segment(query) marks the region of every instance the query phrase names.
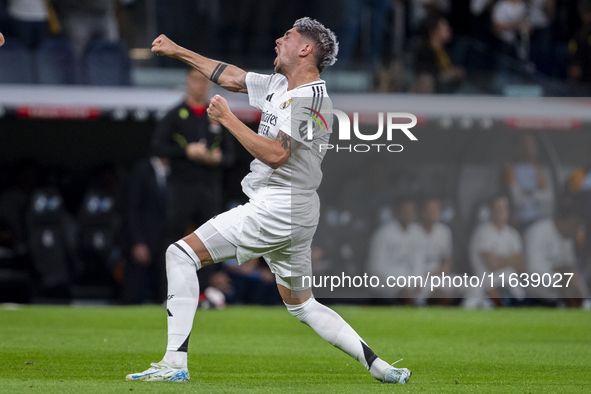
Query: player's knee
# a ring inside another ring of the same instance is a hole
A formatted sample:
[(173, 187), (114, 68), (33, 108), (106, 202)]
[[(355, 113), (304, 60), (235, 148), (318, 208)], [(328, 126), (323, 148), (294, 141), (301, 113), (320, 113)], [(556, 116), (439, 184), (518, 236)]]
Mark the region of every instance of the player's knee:
[(193, 249), (184, 241), (184, 240), (180, 240), (175, 242), (168, 247), (165, 254), (167, 271), (174, 266), (183, 265), (187, 265), (192, 267), (198, 270), (202, 267), (200, 260)]
[(307, 324), (307, 317), (314, 304), (318, 302), (314, 298), (310, 298), (304, 302), (300, 304), (293, 305), (289, 304), (285, 304), (289, 313), (298, 319), (301, 323)]
[(192, 259), (188, 256), (187, 252), (180, 248), (177, 242), (169, 245), (166, 251), (165, 256), (167, 270), (174, 266), (180, 264), (192, 264)]

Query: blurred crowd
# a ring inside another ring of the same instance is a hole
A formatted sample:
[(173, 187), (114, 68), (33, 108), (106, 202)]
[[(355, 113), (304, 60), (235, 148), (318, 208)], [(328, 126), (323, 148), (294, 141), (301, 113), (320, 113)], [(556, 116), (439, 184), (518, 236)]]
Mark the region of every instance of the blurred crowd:
[[(365, 71), (374, 74), (374, 90), (384, 92), (520, 94), (509, 89), (513, 86), (539, 86), (542, 94), (568, 96), (589, 95), (591, 83), (591, 0), (398, 0), (341, 0), (317, 2), (306, 0), (284, 3), (268, 0), (179, 0), (172, 2), (161, 0), (0, 0), (0, 29), (8, 38), (7, 42), (20, 43), (33, 53), (50, 51), (43, 64), (51, 68), (52, 53), (61, 53), (62, 58), (71, 52), (73, 60), (81, 64), (77, 82), (96, 84), (89, 76), (94, 46), (109, 43), (116, 46), (93, 55), (125, 71), (129, 67), (123, 59), (112, 60), (118, 56), (128, 59), (128, 48), (135, 48), (133, 58), (166, 67), (178, 67), (178, 63), (166, 58), (152, 59), (145, 50), (157, 34), (164, 33), (181, 45), (209, 56), (237, 64), (244, 68), (269, 69), (274, 59), (273, 42), (298, 18), (305, 15), (317, 18), (337, 32), (341, 45), (336, 69)], [(41, 76), (24, 82), (73, 83), (66, 78), (47, 81)], [(104, 84), (130, 84), (129, 79), (110, 76)]]
[[(389, 276), (420, 277), (448, 275), (452, 277), (465, 275), (494, 276), (484, 286), (466, 289), (450, 286), (433, 290), (413, 286), (372, 288), (364, 294), (375, 297), (377, 302), (394, 302), (420, 305), (460, 303), (467, 307), (481, 307), (540, 304), (590, 307), (591, 265), (591, 242), (584, 232), (591, 227), (591, 162), (583, 163), (569, 175), (565, 185), (555, 185), (551, 179), (550, 168), (541, 161), (535, 134), (525, 132), (519, 138), (517, 153), (514, 157), (507, 157), (503, 166), (499, 169), (501, 182), (487, 198), (474, 200), (469, 217), (458, 219), (458, 202), (441, 195), (421, 192), (421, 188), (403, 179), (396, 180), (389, 169), (378, 162), (366, 166), (368, 176), (353, 182), (339, 193), (340, 198), (326, 201), (312, 254), (315, 275), (361, 275), (378, 276), (382, 284)], [(507, 280), (513, 274), (537, 278), (538, 286), (509, 286)], [(564, 287), (541, 287), (538, 280), (544, 276), (547, 286), (551, 279)], [(574, 273), (568, 288), (558, 276), (565, 273)], [(504, 286), (501, 281), (502, 273), (505, 279)]]
[[(268, 68), (274, 56), (271, 43), (300, 15), (316, 17), (338, 32), (341, 45), (338, 68), (376, 70), (376, 91), (461, 92), (469, 84), (497, 89), (529, 81), (522, 76), (548, 76), (585, 90), (591, 80), (591, 0), (436, 0), (343, 0), (332, 2), (218, 1), (0, 0), (0, 30), (8, 37), (2, 52), (17, 44), (39, 55), (67, 43), (73, 56), (60, 63), (85, 63), (80, 76), (69, 82), (94, 81), (98, 84), (113, 84), (113, 74), (99, 74), (110, 66), (114, 74), (126, 68), (128, 77), (120, 76), (119, 84), (129, 84), (129, 69), (113, 55), (107, 63), (102, 56), (126, 51), (123, 41), (130, 47), (148, 46), (154, 33), (161, 32), (191, 49), (247, 67)], [(74, 181), (61, 173), (46, 173), (38, 163), (27, 161), (0, 170), (0, 231), (1, 299), (21, 295), (22, 299), (108, 298), (127, 303), (160, 302), (165, 295), (164, 252), (167, 245), (193, 230), (211, 217), (243, 201), (243, 197), (224, 199), (223, 173), (235, 163), (237, 149), (227, 130), (208, 119), (205, 111), (211, 84), (197, 72), (187, 71), (187, 96), (163, 118), (155, 130), (151, 156), (125, 172), (115, 165), (105, 165)], [(539, 159), (538, 142), (533, 134), (523, 133), (517, 154), (500, 167), (502, 182), (494, 196), (474, 204), (468, 232), (458, 231), (451, 213), (455, 205), (443, 196), (418, 194), (411, 178), (393, 183), (387, 168), (376, 161), (368, 163), (368, 176), (348, 181), (335, 208), (324, 207), (312, 255), (316, 274), (343, 270), (380, 276), (449, 273), (576, 273), (570, 288), (538, 293), (520, 287), (504, 288), (496, 285), (461, 294), (442, 288), (437, 294), (400, 288), (374, 296), (417, 303), (462, 301), (467, 307), (521, 303), (534, 298), (546, 303), (576, 305), (588, 300), (591, 277), (591, 242), (583, 230), (591, 228), (591, 163), (581, 163), (562, 186), (554, 184), (548, 166)], [(222, 294), (227, 302), (280, 303), (272, 273), (260, 259), (239, 266), (232, 260), (203, 270), (201, 288)], [(73, 76), (65, 67), (60, 74), (40, 74), (46, 67), (37, 67), (40, 80), (51, 82)], [(139, 16), (147, 15), (151, 4), (154, 17), (154, 28)], [(180, 65), (158, 58), (163, 67)], [(38, 57), (40, 66), (48, 58)]]
[[(457, 7), (451, 10), (451, 2), (443, 1), (432, 2), (424, 1), (415, 2), (430, 4), (428, 13), (417, 22), (421, 25), (421, 38), (414, 53), (413, 68), (415, 76), (411, 91), (422, 93), (452, 93), (462, 89), (462, 82), (468, 81), (475, 86), (487, 86), (489, 91), (499, 94), (510, 94), (507, 90), (507, 85), (539, 85), (548, 92), (559, 92), (551, 86), (547, 77), (566, 82), (563, 91), (568, 95), (589, 95), (590, 79), (585, 70), (589, 69), (591, 58), (591, 2), (587, 0), (570, 1), (550, 0), (471, 0), (469, 4), (469, 13), (465, 16), (468, 26), (454, 25), (454, 11), (458, 11)], [(453, 30), (457, 32), (454, 39)]]
[[(396, 166), (383, 166), (379, 159), (364, 166), (366, 177), (351, 176), (343, 188), (322, 196), (321, 220), (313, 243), (312, 258), (314, 275), (375, 275), (383, 280), (390, 276), (454, 276), (493, 274), (494, 281), (477, 288), (459, 289), (448, 286), (437, 289), (406, 287), (370, 289), (369, 299), (355, 302), (452, 305), (461, 304), (467, 308), (534, 304), (589, 307), (591, 276), (591, 243), (585, 229), (591, 228), (591, 161), (571, 171), (563, 186), (553, 183), (548, 164), (540, 158), (537, 136), (524, 131), (519, 138), (517, 153), (498, 168), (502, 182), (488, 198), (475, 200), (469, 217), (458, 218), (458, 201), (442, 195), (421, 193), (411, 179), (392, 180), (391, 171)], [(24, 301), (84, 299), (103, 299), (124, 303), (161, 302), (165, 295), (164, 249), (193, 230), (209, 218), (244, 201), (244, 196), (228, 199), (227, 190), (222, 193), (224, 169), (235, 172), (236, 147), (224, 128), (208, 120), (204, 114), (209, 82), (195, 71), (187, 72), (187, 97), (158, 123), (153, 140), (152, 155), (126, 170), (114, 165), (103, 166), (74, 180), (69, 174), (50, 172), (33, 162), (25, 161), (0, 170), (0, 299)], [(280, 304), (273, 275), (263, 260), (253, 260), (239, 266), (236, 261), (227, 261), (202, 269), (200, 277), (204, 305), (220, 307), (228, 303)], [(507, 285), (511, 275), (527, 274), (564, 287)], [(564, 281), (554, 275), (574, 273), (567, 288)]]
[(116, 13), (118, 2), (111, 0), (1, 0), (0, 5), (0, 30), (6, 37), (6, 44), (0, 57), (0, 83), (84, 84), (101, 85), (131, 85), (130, 74), (131, 66), (127, 48), (120, 40), (120, 28)]

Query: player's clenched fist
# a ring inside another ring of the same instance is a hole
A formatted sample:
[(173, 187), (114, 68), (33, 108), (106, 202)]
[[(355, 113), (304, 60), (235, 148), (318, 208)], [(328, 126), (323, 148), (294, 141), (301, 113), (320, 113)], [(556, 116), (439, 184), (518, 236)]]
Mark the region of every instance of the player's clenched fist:
[(159, 56), (167, 56), (171, 57), (175, 55), (178, 51), (179, 46), (163, 34), (162, 34), (153, 41), (151, 50)]
[(230, 112), (226, 99), (218, 95), (216, 95), (210, 100), (210, 104), (207, 110), (207, 112), (211, 119), (215, 121), (223, 124), (224, 119)]
[(5, 40), (3, 35), (4, 34), (0, 33), (0, 47), (4, 45)]

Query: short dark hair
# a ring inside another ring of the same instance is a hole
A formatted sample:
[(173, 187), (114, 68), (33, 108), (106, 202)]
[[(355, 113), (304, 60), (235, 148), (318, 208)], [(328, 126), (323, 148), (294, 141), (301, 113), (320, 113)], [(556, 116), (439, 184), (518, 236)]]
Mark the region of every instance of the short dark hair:
[(334, 64), (337, 60), (336, 56), (338, 53), (339, 44), (336, 38), (335, 33), (316, 20), (308, 17), (304, 17), (295, 21), (294, 26), (299, 34), (313, 41), (314, 43), (316, 65), (320, 73), (327, 67)]

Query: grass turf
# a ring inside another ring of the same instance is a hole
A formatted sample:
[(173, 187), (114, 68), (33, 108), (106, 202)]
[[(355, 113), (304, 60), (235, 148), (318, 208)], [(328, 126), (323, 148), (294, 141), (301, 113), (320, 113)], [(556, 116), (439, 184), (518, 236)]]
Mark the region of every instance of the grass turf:
[(481, 392), (553, 393), (591, 391), (591, 313), (577, 310), (533, 309), (505, 309), (482, 311), (466, 311), (461, 309), (368, 307), (335, 307), (337, 311), (352, 324), (378, 355), (391, 362), (404, 357), (397, 366), (406, 366), (414, 372), (408, 385), (388, 385), (377, 383), (361, 365), (323, 341), (308, 327), (300, 323), (281, 307), (235, 307), (220, 311), (198, 311), (188, 353), (193, 382), (186, 384), (128, 382), (123, 379), (127, 373), (142, 371), (161, 358), (166, 342), (166, 311), (160, 307), (52, 307), (24, 306), (15, 311), (0, 308), (0, 393), (42, 392), (46, 393), (118, 392), (150, 393), (319, 392), (326, 393), (399, 392), (434, 392), (438, 393)]

